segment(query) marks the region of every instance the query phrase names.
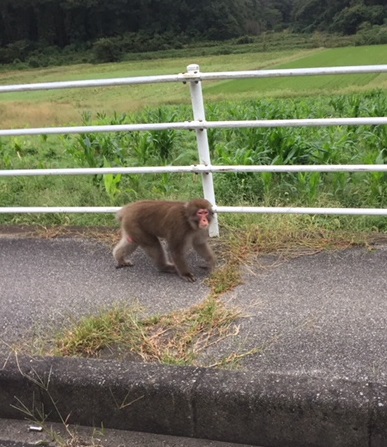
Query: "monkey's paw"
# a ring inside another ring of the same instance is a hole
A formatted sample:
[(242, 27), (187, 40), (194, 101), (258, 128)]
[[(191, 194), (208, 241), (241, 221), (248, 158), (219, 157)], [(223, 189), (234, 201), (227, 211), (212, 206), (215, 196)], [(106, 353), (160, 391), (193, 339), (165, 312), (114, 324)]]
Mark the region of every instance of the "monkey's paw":
[(116, 269), (119, 269), (127, 267), (132, 267), (134, 264), (133, 263), (129, 261), (124, 261), (126, 262), (122, 262), (117, 265), (116, 264)]
[(204, 270), (208, 270), (210, 271), (212, 270), (212, 266), (211, 266), (207, 264), (201, 264), (197, 265), (200, 266), (198, 267)]
[(197, 278), (190, 272), (189, 272), (179, 275), (184, 279), (189, 282), (195, 282)]
[(164, 273), (176, 273), (176, 269), (174, 265), (174, 264), (167, 263), (167, 264), (160, 268), (160, 271)]

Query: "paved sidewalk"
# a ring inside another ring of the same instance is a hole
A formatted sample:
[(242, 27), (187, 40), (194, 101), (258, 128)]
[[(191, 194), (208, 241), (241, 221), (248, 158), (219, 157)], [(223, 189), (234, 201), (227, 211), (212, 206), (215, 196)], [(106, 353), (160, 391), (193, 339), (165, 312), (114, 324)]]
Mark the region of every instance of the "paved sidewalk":
[[(0, 418), (18, 417), (14, 410), (7, 407), (17, 393), (28, 400), (34, 388), (27, 375), (50, 376), (52, 392), (66, 414), (70, 413), (83, 425), (103, 424), (107, 427), (265, 446), (357, 446), (387, 446), (387, 247), (382, 244), (370, 250), (354, 249), (306, 255), (290, 260), (269, 257), (258, 259), (245, 271), (244, 284), (224, 296), (224, 300), (241, 308), (245, 316), (241, 319), (239, 335), (226, 340), (205, 354), (209, 362), (214, 362), (230, 353), (257, 349), (257, 354), (247, 357), (238, 371), (223, 371), (198, 368), (181, 368), (97, 360), (55, 359), (36, 360), (7, 358), (9, 347), (38, 331), (50, 330), (81, 316), (91, 314), (114, 302), (138, 303), (152, 315), (189, 307), (203, 300), (209, 292), (204, 282), (205, 274), (198, 268), (194, 271), (200, 278), (195, 284), (187, 283), (172, 275), (160, 274), (154, 270), (140, 250), (135, 253), (135, 266), (130, 269), (115, 270), (110, 248), (100, 243), (76, 239), (41, 240), (9, 235), (0, 239), (0, 350), (0, 362)], [(116, 397), (130, 395), (132, 404), (119, 412), (113, 405), (112, 392)]]

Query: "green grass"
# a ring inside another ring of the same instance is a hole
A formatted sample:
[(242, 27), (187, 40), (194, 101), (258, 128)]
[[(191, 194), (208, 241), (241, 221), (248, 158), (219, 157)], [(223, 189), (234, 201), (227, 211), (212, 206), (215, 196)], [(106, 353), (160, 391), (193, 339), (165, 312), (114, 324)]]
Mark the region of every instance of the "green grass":
[[(205, 94), (210, 96), (215, 95), (234, 95), (244, 93), (255, 96), (275, 94), (276, 96), (294, 94), (312, 95), (317, 94), (330, 94), (340, 92), (352, 92), (358, 90), (374, 88), (387, 88), (387, 74), (376, 74), (328, 76), (306, 76), (290, 78), (275, 78), (236, 80), (225, 81), (216, 85), (210, 86), (205, 89)], [(278, 65), (274, 68), (288, 69), (362, 65), (378, 65), (387, 64), (387, 45), (375, 46), (353, 47), (314, 50), (313, 54), (298, 58), (297, 60)]]
[[(385, 144), (387, 136), (386, 126), (335, 127), (209, 130), (210, 148), (214, 165), (287, 164), (355, 164), (384, 163), (387, 156)], [(190, 165), (197, 163), (196, 137), (193, 132), (175, 131), (103, 134), (70, 135), (63, 137), (22, 137), (1, 139), (0, 169), (23, 168), (118, 166)], [(387, 176), (382, 173), (322, 173), (264, 174), (230, 173), (214, 175), (217, 201), (219, 205), (315, 206), (356, 207), (387, 207)], [(200, 177), (192, 174), (165, 174), (161, 175), (21, 177), (0, 179), (0, 202), (2, 206), (117, 206), (136, 200), (152, 198), (186, 199), (202, 195)], [(270, 99), (219, 102), (208, 104), (207, 117), (212, 120), (284, 119), (298, 117), (322, 118), (328, 116), (340, 117), (383, 116), (387, 107), (387, 93), (381, 90), (375, 90), (365, 94), (335, 95), (288, 100)], [(99, 116), (97, 121), (85, 115), (85, 123), (157, 122), (189, 119), (190, 106), (166, 106), (127, 116)], [(31, 222), (46, 225), (70, 223), (78, 225), (113, 224), (113, 216), (73, 215), (1, 215), (0, 222), (19, 223)], [(386, 227), (384, 219), (379, 219), (377, 224)]]

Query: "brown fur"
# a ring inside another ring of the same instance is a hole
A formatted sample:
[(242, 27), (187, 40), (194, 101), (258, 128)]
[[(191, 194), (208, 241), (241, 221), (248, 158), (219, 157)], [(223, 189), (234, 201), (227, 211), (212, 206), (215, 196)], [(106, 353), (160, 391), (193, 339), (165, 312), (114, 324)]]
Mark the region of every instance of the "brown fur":
[[(191, 282), (196, 280), (195, 276), (189, 271), (184, 255), (188, 248), (193, 247), (200, 256), (205, 259), (210, 270), (214, 269), (215, 260), (211, 249), (208, 244), (208, 226), (211, 222), (213, 215), (211, 203), (204, 199), (198, 199), (188, 202), (160, 201), (142, 201), (127, 205), (117, 212), (117, 217), (121, 224), (122, 238), (113, 250), (113, 254), (118, 264), (116, 268), (134, 265), (127, 259), (140, 245), (153, 260), (159, 271), (176, 273), (181, 277)], [(169, 263), (159, 239), (166, 239), (173, 263)], [(204, 212), (204, 218), (199, 212)]]

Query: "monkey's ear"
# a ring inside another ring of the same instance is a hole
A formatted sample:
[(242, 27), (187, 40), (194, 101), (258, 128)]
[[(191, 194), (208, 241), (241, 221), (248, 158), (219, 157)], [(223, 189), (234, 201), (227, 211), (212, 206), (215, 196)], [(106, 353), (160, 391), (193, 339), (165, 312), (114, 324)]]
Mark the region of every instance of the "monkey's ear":
[(199, 208), (192, 202), (188, 202), (184, 203), (184, 209), (186, 210), (186, 214), (188, 217), (195, 216), (197, 211)]

